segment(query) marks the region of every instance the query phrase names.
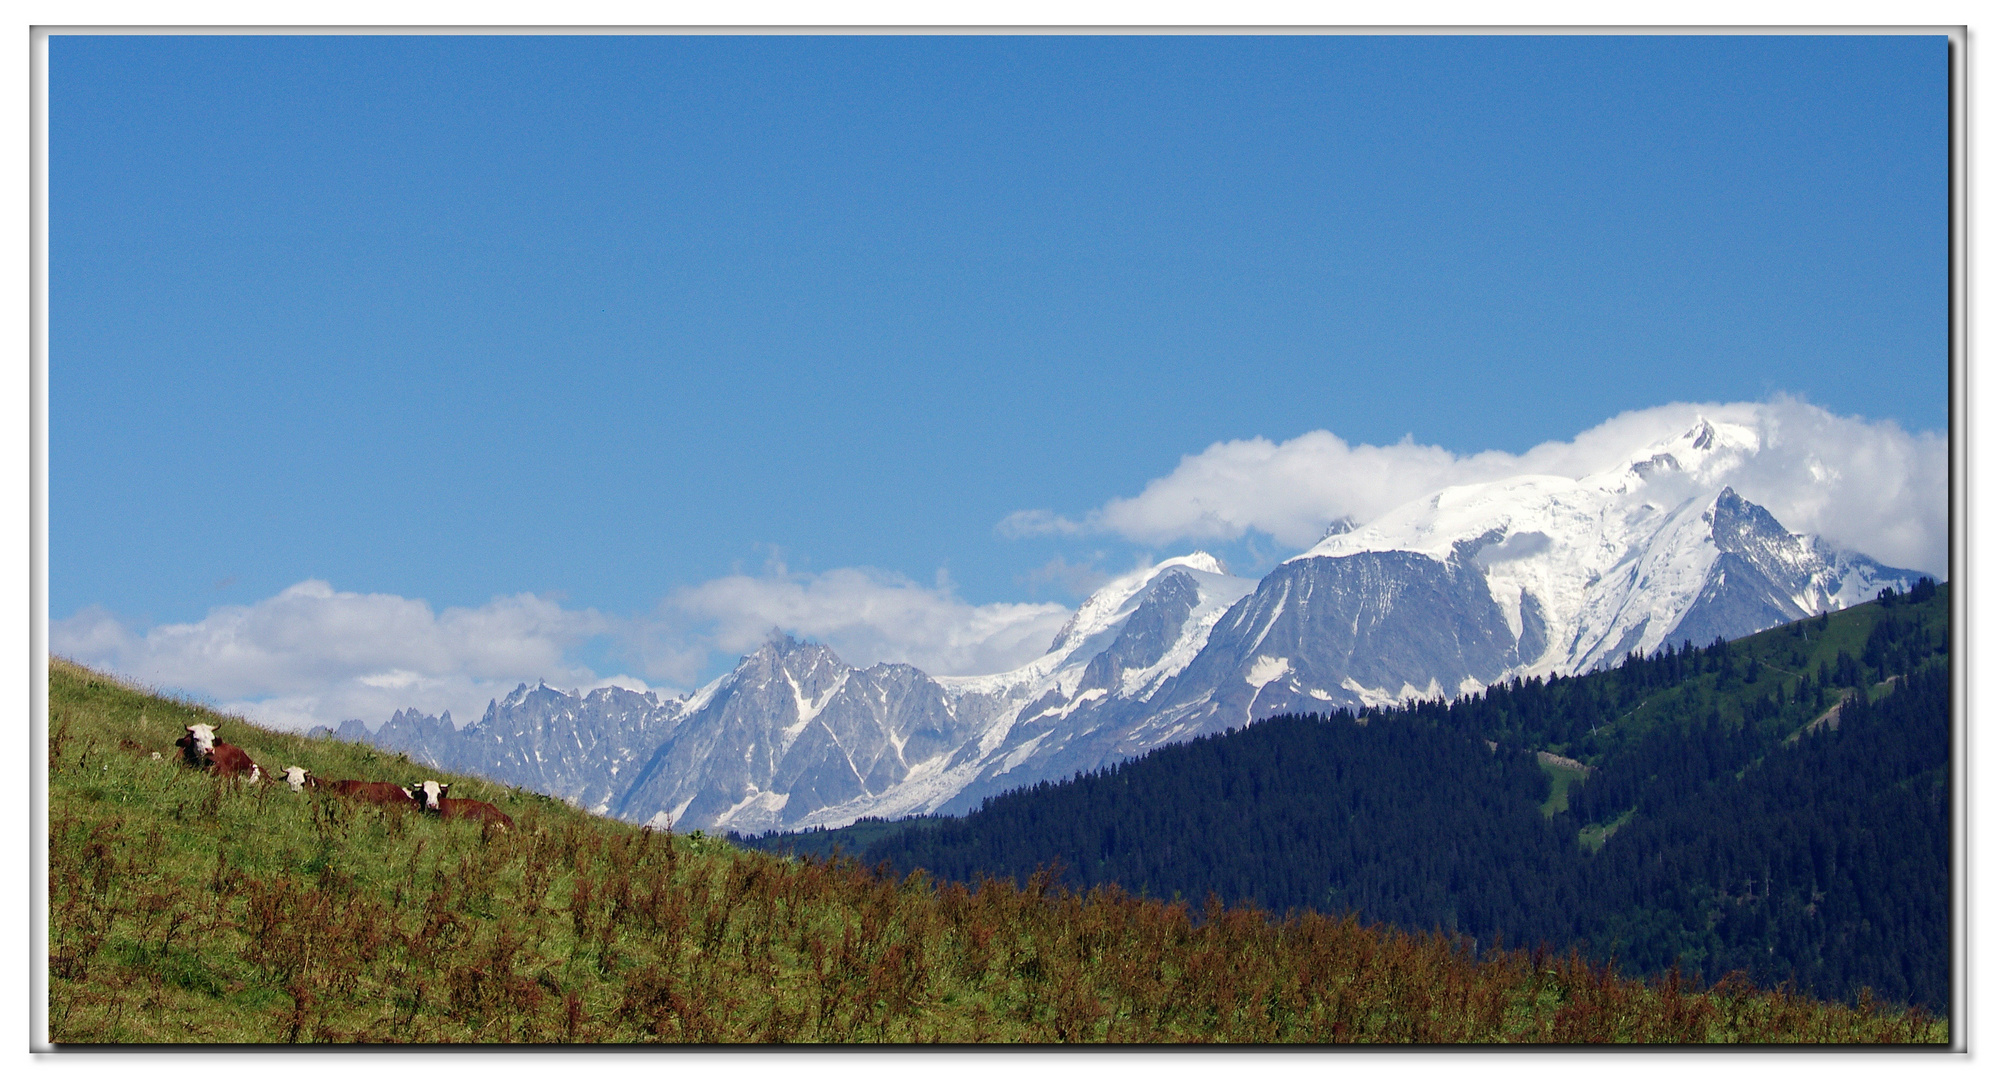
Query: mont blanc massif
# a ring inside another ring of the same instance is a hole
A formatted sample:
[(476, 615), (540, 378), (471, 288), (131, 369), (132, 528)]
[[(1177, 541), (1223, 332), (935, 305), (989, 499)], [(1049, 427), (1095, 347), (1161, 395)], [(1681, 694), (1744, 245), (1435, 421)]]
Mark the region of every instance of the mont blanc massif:
[(933, 676), (904, 663), (852, 668), (826, 646), (776, 634), (726, 675), (679, 700), (610, 687), (577, 694), (523, 684), (465, 728), (406, 709), (371, 733), (358, 719), (345, 722), (335, 736), (369, 742), (434, 767), (480, 774), (634, 822), (739, 832), (845, 825), (861, 817), (964, 812), (999, 792), (1092, 769), (1268, 716), (1463, 694), (1512, 677), (1581, 674), (1666, 645), (1734, 638), (1908, 587), (1920, 577), (1795, 532), (1721, 481), (1759, 442), (1751, 428), (1702, 420), (1683, 433), (1631, 454), (1618, 466), (1578, 479), (1535, 474), (1445, 489), (1359, 525), (1345, 523), (1259, 580), (1237, 577), (1200, 551), (1114, 579), (1086, 600), (1043, 655), (1016, 670), (981, 676)]

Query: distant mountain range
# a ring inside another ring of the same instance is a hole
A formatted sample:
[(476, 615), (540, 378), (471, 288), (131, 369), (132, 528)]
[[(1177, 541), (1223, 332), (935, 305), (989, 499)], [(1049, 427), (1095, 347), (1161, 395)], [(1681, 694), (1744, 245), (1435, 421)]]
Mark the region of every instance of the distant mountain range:
[(1535, 475), (1445, 489), (1360, 525), (1343, 521), (1323, 541), (1256, 581), (1235, 577), (1201, 551), (1115, 579), (1088, 598), (1043, 656), (1012, 672), (972, 677), (932, 676), (903, 663), (855, 669), (823, 645), (775, 636), (723, 677), (682, 699), (609, 688), (578, 694), (523, 684), (462, 730), (445, 718), (400, 712), (374, 732), (351, 720), (333, 734), (409, 754), (413, 759), (547, 792), (598, 812), (665, 826), (746, 831), (844, 825), (860, 817), (962, 811), (1001, 791), (1101, 766), (1270, 715), (1461, 694), (1516, 675), (1582, 673), (1667, 644), (1737, 637), (1910, 586), (1919, 576), (1792, 532), (1720, 480), (1759, 445), (1752, 429), (1701, 420), (1680, 435), (1638, 450), (1618, 467), (1580, 479)]

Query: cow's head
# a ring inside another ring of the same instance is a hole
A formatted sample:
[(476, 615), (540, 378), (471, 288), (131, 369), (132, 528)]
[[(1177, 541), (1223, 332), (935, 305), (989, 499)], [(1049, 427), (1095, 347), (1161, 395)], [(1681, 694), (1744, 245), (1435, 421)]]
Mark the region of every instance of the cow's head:
[(440, 801), (447, 797), (450, 783), (440, 783), (434, 780), (427, 780), (409, 789), (411, 796), (423, 810), (437, 811), (441, 809)]
[(182, 748), (186, 757), (197, 764), (205, 764), (210, 757), (216, 743), (215, 726), (207, 724), (186, 725), (186, 734), (174, 744)]
[(300, 792), (306, 785), (308, 778), (308, 770), (298, 766), (287, 766), (282, 770), (285, 781), (293, 792)]

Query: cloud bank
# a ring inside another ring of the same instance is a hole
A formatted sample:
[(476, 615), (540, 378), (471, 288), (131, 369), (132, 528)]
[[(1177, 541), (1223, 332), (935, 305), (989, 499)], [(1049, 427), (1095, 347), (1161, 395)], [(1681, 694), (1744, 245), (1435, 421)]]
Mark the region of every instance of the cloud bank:
[(649, 675), (685, 679), (713, 649), (736, 655), (756, 648), (773, 628), (823, 641), (849, 664), (908, 663), (934, 675), (979, 674), (1011, 669), (1045, 652), (1071, 610), (1056, 603), (995, 603), (974, 606), (959, 597), (944, 573), (929, 587), (901, 575), (864, 568), (840, 568), (816, 574), (794, 573), (775, 563), (761, 576), (731, 575), (678, 591), (662, 602), (642, 632), (643, 668)]
[[(374, 725), (406, 706), (437, 714), (450, 709), (461, 722), (477, 718), (489, 700), (539, 676), (571, 686), (596, 686), (607, 681), (565, 658), (570, 649), (614, 627), (614, 621), (593, 611), (571, 611), (530, 594), (498, 598), (481, 607), (433, 610), (426, 602), (394, 595), (342, 592), (323, 581), (308, 579), (256, 604), (215, 607), (201, 622), (163, 625), (139, 633), (102, 608), (90, 608), (50, 626), (51, 651), (156, 686), (210, 698), (218, 707), (273, 726), (295, 728), (359, 717)], [(645, 689), (635, 679), (620, 684)]]
[(1565, 442), (1547, 442), (1518, 455), (1495, 451), (1464, 455), (1406, 440), (1389, 446), (1353, 445), (1324, 430), (1278, 443), (1262, 438), (1220, 442), (1184, 458), (1170, 474), (1151, 481), (1136, 496), (1113, 499), (1075, 520), (1044, 509), (1017, 511), (997, 525), (1003, 536), (1111, 534), (1145, 545), (1234, 540), (1258, 532), (1297, 550), (1318, 541), (1329, 524), (1348, 516), (1361, 523), (1448, 486), (1534, 473), (1577, 478), (1617, 465), (1633, 450), (1686, 429), (1700, 415), (1745, 424), (1760, 433), (1761, 449), (1727, 479), (1741, 494), (1765, 506), (1790, 530), (1813, 533), (1894, 566), (1942, 574), (1947, 570), (1947, 443), (1941, 432), (1906, 433), (1898, 424), (1841, 417), (1788, 396), (1761, 403), (1678, 403), (1621, 414)]
[[(399, 709), (414, 707), (432, 715), (450, 710), (461, 724), (479, 717), (489, 701), (538, 678), (567, 690), (614, 684), (645, 692), (651, 679), (686, 687), (699, 679), (719, 653), (731, 657), (751, 651), (774, 629), (823, 641), (850, 663), (907, 662), (935, 674), (981, 673), (1012, 668), (1045, 651), (1070, 611), (1055, 603), (969, 604), (942, 575), (933, 586), (862, 567), (799, 575), (774, 564), (761, 576), (731, 575), (676, 592), (643, 619), (619, 619), (529, 595), (498, 598), (481, 607), (434, 610), (421, 599), (337, 591), (325, 581), (306, 580), (256, 604), (214, 608), (202, 621), (135, 630), (109, 611), (92, 607), (51, 625), (51, 651), (153, 686), (195, 695), (271, 727), (298, 729), (356, 718), (374, 726)], [(579, 646), (606, 637), (645, 674), (601, 676), (572, 656)]]

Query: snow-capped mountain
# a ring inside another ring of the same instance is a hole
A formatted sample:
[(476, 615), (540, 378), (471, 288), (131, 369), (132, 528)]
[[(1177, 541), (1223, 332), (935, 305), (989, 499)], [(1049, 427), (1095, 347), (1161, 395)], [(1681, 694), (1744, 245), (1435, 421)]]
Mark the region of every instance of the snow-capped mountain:
[(778, 636), (747, 658), (731, 674), (692, 698), (684, 720), (661, 745), (612, 812), (634, 820), (701, 821), (709, 827), (745, 830), (847, 823), (862, 815), (895, 816), (936, 810), (985, 778), (1008, 774), (1060, 728), (1080, 703), (1144, 698), (1199, 651), (1211, 624), (1254, 583), (1227, 575), (1213, 557), (1196, 552), (1120, 578), (1097, 591), (1068, 622), (1045, 655), (1013, 672), (972, 678), (933, 677), (905, 664), (880, 664), (864, 670), (848, 667), (827, 647)]
[(1513, 676), (1580, 673), (1687, 639), (1703, 645), (1869, 599), (1885, 586), (1908, 587), (1918, 576), (1789, 532), (1767, 512), (1720, 482), (1745, 455), (1757, 451), (1757, 434), (1749, 428), (1699, 421), (1689, 430), (1630, 455), (1621, 465), (1581, 479), (1533, 475), (1446, 489), (1356, 528), (1336, 532), (1277, 568), (1214, 628), (1205, 649), (1156, 700), (1124, 749), (1145, 748), (1278, 713), (1468, 692)]
[(432, 763), (526, 785), (629, 820), (738, 831), (845, 824), (859, 817), (962, 811), (1005, 789), (1069, 775), (1277, 713), (1392, 703), (1405, 698), (1469, 692), (1510, 676), (1578, 673), (1680, 641), (1731, 638), (1870, 598), (1887, 585), (1906, 587), (1918, 577), (1789, 531), (1723, 482), (1759, 442), (1751, 428), (1703, 421), (1589, 477), (1528, 476), (1446, 489), (1364, 523), (1341, 521), (1322, 541), (1255, 582), (1233, 576), (1204, 552), (1171, 559), (1110, 582), (1084, 602), (1044, 655), (1014, 671), (974, 677), (934, 677), (901, 663), (854, 669), (823, 645), (776, 636), (722, 678), (680, 701), (606, 688), (582, 696), (523, 686), (459, 732), (445, 720), (400, 713), (369, 740)]
[(1449, 489), (1393, 510), (1367, 525), (1328, 538), (1288, 563), (1401, 550), (1477, 568), (1512, 635), (1520, 641), (1526, 624), (1541, 649), (1520, 652), (1523, 671), (1571, 673), (1590, 669), (1638, 647), (1647, 652), (1673, 640), (1738, 636), (1746, 625), (1766, 626), (1868, 599), (1886, 583), (1913, 576), (1857, 555), (1836, 552), (1811, 537), (1790, 534), (1763, 509), (1741, 498), (1721, 481), (1758, 449), (1758, 434), (1750, 428), (1699, 419), (1687, 432), (1637, 451), (1616, 467), (1576, 480), (1552, 476), (1528, 476)]

